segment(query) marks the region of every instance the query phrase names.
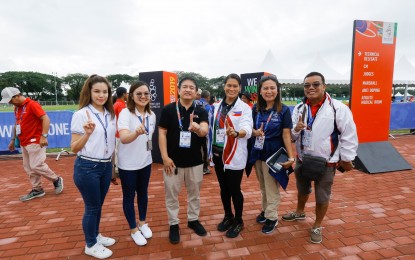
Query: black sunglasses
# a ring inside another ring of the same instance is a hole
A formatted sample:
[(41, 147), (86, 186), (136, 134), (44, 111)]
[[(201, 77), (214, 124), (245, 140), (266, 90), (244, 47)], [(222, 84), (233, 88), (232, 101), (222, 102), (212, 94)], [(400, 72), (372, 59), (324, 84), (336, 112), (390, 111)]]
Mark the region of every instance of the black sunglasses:
[(312, 86), (315, 88), (319, 87), (319, 86), (323, 84), (319, 82), (312, 82), (314, 83), (309, 84), (311, 83), (306, 83), (304, 84), (304, 88), (308, 89), (309, 88)]

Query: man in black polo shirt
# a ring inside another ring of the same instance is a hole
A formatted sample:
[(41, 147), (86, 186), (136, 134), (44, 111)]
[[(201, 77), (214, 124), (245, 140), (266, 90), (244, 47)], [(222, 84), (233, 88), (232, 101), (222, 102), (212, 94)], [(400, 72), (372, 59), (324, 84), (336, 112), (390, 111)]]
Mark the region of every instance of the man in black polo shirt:
[(159, 123), (159, 145), (164, 167), (163, 174), (164, 177), (166, 206), (169, 220), (170, 229), (169, 238), (171, 243), (175, 244), (180, 242), (178, 212), (179, 214), (179, 206), (178, 195), (181, 189), (182, 182), (185, 182), (188, 196), (188, 209), (187, 213), (188, 223), (188, 227), (192, 229), (200, 236), (206, 236), (206, 231), (199, 221), (200, 203), (200, 189), (203, 177), (203, 162), (201, 150), (202, 145), (208, 132), (208, 112), (201, 106), (197, 106), (194, 101), (198, 89), (196, 82), (193, 78), (187, 77), (179, 81), (179, 93), (180, 97), (178, 102), (171, 103), (163, 108)]

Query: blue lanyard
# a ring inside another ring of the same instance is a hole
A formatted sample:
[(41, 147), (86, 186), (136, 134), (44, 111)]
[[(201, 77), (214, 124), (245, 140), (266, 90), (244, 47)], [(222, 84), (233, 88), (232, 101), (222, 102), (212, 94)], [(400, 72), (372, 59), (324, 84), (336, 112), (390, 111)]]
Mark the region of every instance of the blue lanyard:
[(311, 108), (309, 104), (308, 106), (308, 117), (307, 124), (308, 128), (312, 129), (312, 126), (315, 118), (312, 117)]
[[(265, 125), (264, 130), (263, 132), (265, 133), (268, 127), (268, 125), (270, 121), (270, 119), (271, 119), (274, 112), (275, 111), (271, 111), (270, 115), (269, 115)], [(259, 128), (259, 119), (260, 111), (257, 115), (256, 120), (256, 126), (258, 130)]]
[[(146, 126), (144, 126), (146, 131), (146, 134), (149, 135), (149, 128), (148, 115), (146, 118)], [(137, 116), (141, 124), (142, 124), (143, 121), (142, 120), (140, 116)]]
[(108, 121), (107, 114), (104, 115), (105, 119), (105, 126), (104, 124), (100, 117), (99, 118), (99, 113), (94, 113), (90, 107), (88, 105), (88, 109), (96, 116), (104, 130), (105, 138), (105, 142), (107, 147), (108, 145), (108, 137), (107, 133)]
[(214, 121), (214, 125), (216, 126), (216, 130), (218, 128), (220, 128), (220, 123), (219, 121), (221, 120), (218, 120), (219, 115), (223, 114), (222, 113), (222, 103), (219, 107), (219, 108)]
[[(23, 115), (24, 114), (27, 103), (22, 107), (22, 110), (20, 116), (19, 124), (21, 124)], [(17, 111), (16, 110), (15, 114), (16, 120), (18, 116), (18, 108)]]
[[(183, 125), (181, 119), (180, 110), (179, 112), (178, 102), (180, 101), (176, 101), (176, 108), (178, 119), (180, 130), (183, 131)], [(193, 116), (196, 108), (196, 102), (193, 102), (194, 108), (193, 112), (192, 113)]]

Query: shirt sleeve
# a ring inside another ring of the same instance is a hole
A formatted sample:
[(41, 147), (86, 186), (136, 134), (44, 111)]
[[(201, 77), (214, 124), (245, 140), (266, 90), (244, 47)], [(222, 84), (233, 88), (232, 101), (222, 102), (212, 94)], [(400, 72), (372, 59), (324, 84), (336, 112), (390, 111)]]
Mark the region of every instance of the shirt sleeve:
[(118, 131), (125, 129), (130, 130), (129, 127), (130, 111), (128, 109), (124, 109), (119, 113), (118, 117), (117, 128), (118, 126)]
[(198, 115), (200, 119), (200, 122), (204, 122), (208, 123), (208, 113), (206, 109), (201, 107), (200, 109), (200, 113), (199, 111)]
[(339, 135), (340, 141), (339, 146), (340, 144), (340, 152), (341, 160), (346, 161), (350, 161), (354, 160), (357, 154), (358, 140), (356, 126), (353, 120), (353, 116), (349, 108), (345, 104), (341, 104), (336, 110), (336, 119), (337, 127), (341, 134)]
[(282, 113), (282, 127), (283, 129), (287, 128), (292, 129), (293, 125), (291, 115), (290, 109), (286, 106), (283, 106)]
[(86, 116), (87, 115), (83, 116), (83, 113), (85, 113), (85, 110), (81, 109), (73, 114), (71, 122), (71, 133), (83, 135), (85, 132), (83, 126), (86, 121), (87, 121)]
[(40, 118), (41, 117), (46, 114), (46, 113), (38, 102), (34, 101), (30, 101), (30, 109), (36, 117)]
[(158, 126), (163, 128), (167, 129), (169, 128), (168, 119), (168, 113), (166, 107), (164, 107), (161, 112), (160, 119)]

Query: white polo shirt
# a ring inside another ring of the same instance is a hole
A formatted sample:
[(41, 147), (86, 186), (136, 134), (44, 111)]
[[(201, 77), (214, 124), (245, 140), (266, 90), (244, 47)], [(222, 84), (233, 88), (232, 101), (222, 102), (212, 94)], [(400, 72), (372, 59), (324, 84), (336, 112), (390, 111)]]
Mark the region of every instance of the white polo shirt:
[[(147, 141), (152, 139), (152, 136), (155, 130), (156, 118), (155, 113), (148, 114), (147, 112), (145, 116), (146, 120), (145, 126), (149, 128), (148, 135), (144, 134), (140, 135), (132, 142), (128, 144), (124, 144), (120, 142), (118, 148), (118, 168), (125, 170), (136, 170), (141, 169), (147, 166), (152, 163), (152, 159), (151, 152), (147, 150)], [(143, 119), (141, 115), (136, 108), (135, 113), (131, 113), (128, 108), (124, 108), (119, 114), (117, 126), (118, 126), (118, 131), (127, 130), (131, 132), (135, 131), (138, 126), (142, 124), (139, 118)]]
[[(71, 133), (81, 135), (85, 134), (83, 126), (88, 120), (86, 112), (88, 110), (91, 118), (95, 124), (95, 128), (93, 132), (90, 136), (86, 144), (77, 154), (93, 158), (100, 159), (105, 159), (110, 158), (113, 153), (115, 149), (116, 118), (111, 118), (111, 114), (107, 110), (103, 113), (96, 110), (92, 105), (88, 105), (88, 106), (81, 109), (74, 113), (71, 123)], [(105, 132), (104, 127), (106, 126), (107, 137), (105, 137)], [(100, 119), (99, 121), (98, 116)]]

